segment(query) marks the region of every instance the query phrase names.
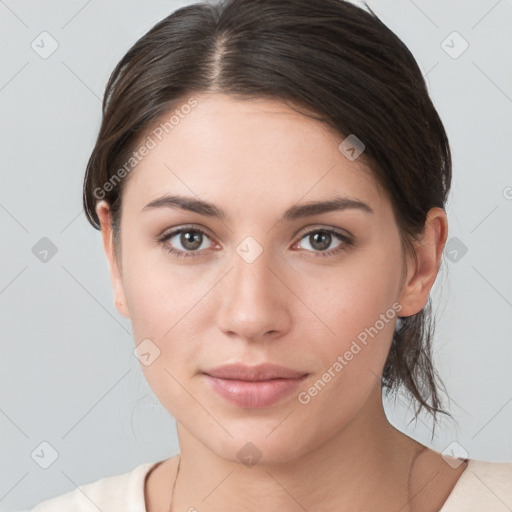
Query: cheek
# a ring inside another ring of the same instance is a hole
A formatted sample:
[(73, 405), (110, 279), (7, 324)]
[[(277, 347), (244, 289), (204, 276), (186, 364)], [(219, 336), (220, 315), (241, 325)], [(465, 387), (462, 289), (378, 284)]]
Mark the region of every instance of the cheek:
[[(313, 305), (325, 328), (321, 336), (310, 329), (308, 339), (318, 339), (314, 349), (309, 348), (322, 368), (319, 373), (320, 378), (327, 371), (325, 378), (328, 382), (327, 387), (335, 391), (337, 403), (341, 404), (339, 396), (356, 401), (371, 389), (378, 380), (389, 351), (396, 323), (401, 307), (398, 301), (401, 270), (398, 257), (399, 253), (391, 246), (387, 250), (378, 252), (369, 248), (356, 256), (349, 258), (337, 268), (322, 269), (323, 277), (318, 271), (308, 274), (307, 280), (302, 281), (301, 292), (305, 298), (304, 302)], [(318, 387), (323, 389), (321, 382)]]
[[(140, 346), (139, 357), (142, 369), (149, 384), (159, 398), (167, 406), (173, 403), (173, 409), (183, 402), (184, 394), (178, 382), (184, 382), (196, 368), (199, 354), (204, 344), (205, 330), (211, 327), (214, 321), (212, 313), (215, 309), (209, 306), (212, 296), (208, 294), (219, 277), (199, 273), (191, 267), (173, 265), (165, 261), (165, 255), (148, 256), (148, 251), (138, 247), (134, 243), (133, 249), (123, 261), (123, 285), (133, 328), (135, 345)], [(147, 365), (140, 354), (149, 352), (151, 363)]]
[(123, 242), (127, 248), (123, 253), (123, 286), (130, 313), (136, 343), (145, 338), (160, 340), (171, 334), (173, 327), (182, 318), (186, 320), (186, 316), (198, 299), (197, 294), (198, 290), (197, 279), (189, 278), (179, 265), (172, 265), (166, 261), (166, 255), (163, 249), (147, 247), (137, 241), (134, 235), (128, 234)]
[[(192, 397), (196, 395), (195, 382), (190, 380), (191, 374), (195, 370), (204, 341), (204, 325), (207, 319), (197, 314), (204, 311), (201, 299), (209, 288), (203, 279), (190, 282), (175, 270), (171, 271), (145, 264), (141, 261), (139, 266), (135, 257), (127, 266), (128, 280), (125, 286), (125, 292), (129, 307), (135, 342), (140, 348), (138, 352), (141, 368), (150, 387), (163, 406), (179, 421), (185, 421), (191, 414), (200, 414), (197, 403)], [(148, 361), (144, 359), (143, 353), (149, 353)]]
[(333, 434), (343, 425), (350, 421), (365, 404), (371, 395), (380, 397), (380, 376), (388, 354), (400, 305), (394, 301), (393, 287), (384, 281), (379, 282), (367, 275), (360, 275), (358, 280), (354, 275), (352, 279), (340, 280), (337, 286), (331, 286), (323, 302), (322, 317), (334, 332), (326, 331), (321, 338), (317, 336), (317, 342), (314, 350), (310, 350), (319, 368), (299, 391), (297, 398), (298, 406), (304, 422), (301, 428), (319, 436)]
[[(392, 329), (390, 320), (396, 320), (397, 305), (393, 306), (399, 296), (399, 283), (401, 268), (396, 262), (396, 258), (386, 258), (384, 254), (374, 258), (369, 250), (342, 263), (336, 268), (323, 269), (305, 273), (308, 278), (301, 279), (301, 293), (307, 304), (311, 304), (325, 325), (330, 336), (323, 337), (327, 343), (320, 344), (331, 348), (341, 348), (367, 329), (377, 324), (378, 330), (386, 337)], [(379, 321), (385, 315), (383, 322)]]

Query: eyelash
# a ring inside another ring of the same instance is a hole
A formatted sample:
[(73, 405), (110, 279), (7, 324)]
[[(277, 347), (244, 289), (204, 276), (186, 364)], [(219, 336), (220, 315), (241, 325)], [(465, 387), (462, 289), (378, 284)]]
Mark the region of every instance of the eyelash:
[[(332, 256), (343, 250), (345, 250), (353, 246), (353, 240), (349, 237), (333, 229), (323, 228), (318, 228), (303, 234), (300, 239), (301, 240), (315, 233), (325, 233), (333, 235), (343, 243), (337, 247), (328, 251), (311, 251), (315, 253), (315, 257), (319, 256), (324, 257)], [(177, 257), (192, 257), (203, 256), (199, 251), (190, 251), (190, 252), (178, 250), (172, 247), (167, 246), (166, 242), (173, 237), (184, 232), (195, 232), (200, 233), (208, 238), (210, 238), (206, 232), (199, 228), (193, 227), (182, 227), (167, 234), (159, 238), (159, 242), (165, 247), (167, 251)]]

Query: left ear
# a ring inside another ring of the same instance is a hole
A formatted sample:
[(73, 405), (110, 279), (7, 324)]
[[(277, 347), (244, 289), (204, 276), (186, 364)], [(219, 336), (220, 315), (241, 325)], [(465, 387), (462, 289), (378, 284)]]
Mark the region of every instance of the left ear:
[(424, 230), (421, 239), (413, 243), (416, 255), (416, 262), (412, 256), (407, 256), (407, 275), (401, 290), (399, 301), (402, 306), (400, 313), (401, 317), (411, 316), (421, 311), (428, 301), (429, 294), (437, 276), (447, 235), (448, 227), (446, 212), (441, 208), (433, 206), (427, 214)]

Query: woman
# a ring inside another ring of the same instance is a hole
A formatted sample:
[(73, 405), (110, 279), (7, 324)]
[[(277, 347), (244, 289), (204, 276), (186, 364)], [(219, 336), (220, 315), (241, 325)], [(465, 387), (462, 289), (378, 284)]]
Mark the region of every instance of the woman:
[(431, 356), (430, 293), (440, 265), (448, 228), (444, 207), (451, 183), (451, 158), (447, 137), (415, 60), (401, 41), (375, 15), (342, 0), (230, 0), (220, 5), (198, 4), (182, 8), (156, 25), (132, 47), (115, 69), (106, 88), (102, 124), (84, 181), (84, 208), (92, 225), (101, 230), (118, 311), (132, 322), (138, 358), (155, 395), (176, 420), (181, 454), (161, 462), (138, 466), (132, 472), (100, 480), (38, 505), (32, 510), (232, 511), (236, 510), (339, 511), (351, 510), (408, 511), (508, 510), (512, 505), (512, 465), (446, 457), (391, 427), (382, 406), (382, 391), (394, 393), (402, 386), (417, 406), (437, 416), (445, 413)]

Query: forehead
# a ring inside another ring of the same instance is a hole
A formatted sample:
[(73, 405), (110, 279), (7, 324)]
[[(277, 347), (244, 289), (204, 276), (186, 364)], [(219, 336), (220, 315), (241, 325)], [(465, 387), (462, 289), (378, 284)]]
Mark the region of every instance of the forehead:
[(180, 110), (180, 103), (153, 124), (141, 141), (153, 140), (152, 147), (133, 170), (126, 185), (123, 200), (134, 204), (140, 209), (149, 202), (166, 193), (180, 193), (192, 195), (215, 202), (228, 202), (235, 207), (257, 208), (261, 205), (268, 209), (269, 204), (282, 205), (296, 202), (303, 197), (307, 200), (324, 199), (331, 194), (349, 196), (375, 204), (384, 200), (383, 193), (369, 167), (365, 165), (362, 158), (351, 161), (337, 148), (344, 138), (324, 123), (296, 111), (280, 101), (266, 99), (240, 100), (224, 95), (194, 95), (196, 103), (194, 107)]

